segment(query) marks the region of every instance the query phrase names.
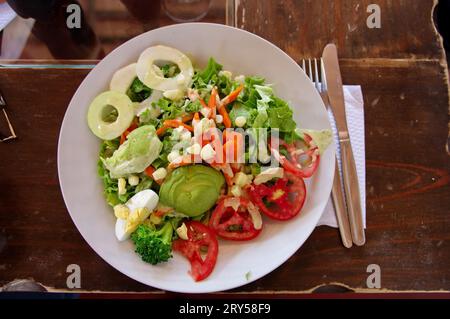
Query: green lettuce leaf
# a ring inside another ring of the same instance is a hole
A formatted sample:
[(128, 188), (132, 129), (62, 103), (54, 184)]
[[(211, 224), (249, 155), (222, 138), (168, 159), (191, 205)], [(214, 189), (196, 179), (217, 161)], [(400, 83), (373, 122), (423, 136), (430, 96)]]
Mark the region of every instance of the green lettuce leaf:
[(201, 110), (202, 106), (199, 100), (193, 101), (195, 102), (190, 101), (186, 104), (184, 108), (187, 113), (199, 112)]
[(196, 73), (194, 77), (194, 81), (195, 81), (200, 79), (204, 83), (208, 84), (211, 79), (214, 75), (218, 75), (218, 73), (222, 70), (223, 66), (218, 63), (211, 57), (208, 61), (208, 63), (205, 69)]
[(128, 89), (126, 93), (130, 98), (132, 102), (141, 102), (146, 99), (151, 95), (152, 91), (152, 89), (148, 87), (144, 84), (136, 77), (133, 81), (129, 89)]
[(303, 136), (304, 133), (308, 134), (313, 140), (318, 147), (319, 149), (320, 154), (324, 154), (323, 153), (328, 147), (331, 143), (333, 138), (333, 135), (331, 130), (321, 130), (301, 129), (296, 129), (296, 133), (300, 136)]
[(246, 118), (246, 124), (247, 126), (251, 126), (255, 119), (258, 113), (256, 109), (250, 108), (244, 104), (238, 102), (236, 103), (235, 103), (232, 109), (229, 114), (231, 121), (234, 123), (237, 117), (242, 116)]
[(273, 101), (273, 90), (270, 86), (254, 85), (254, 87), (256, 91), (259, 95), (261, 101), (268, 103)]
[(105, 168), (109, 170), (112, 178), (117, 178), (126, 176), (130, 174), (143, 172), (159, 155), (162, 148), (162, 144), (156, 134), (155, 128), (149, 124), (138, 128), (133, 131), (127, 136), (127, 140), (115, 151), (111, 157), (107, 158), (101, 158), (105, 166)]
[(280, 132), (293, 132), (296, 128), (296, 124), (293, 118), (293, 113), (290, 107), (286, 105), (286, 106), (271, 108), (267, 109), (268, 115), (268, 123), (269, 127), (274, 128), (278, 128)]

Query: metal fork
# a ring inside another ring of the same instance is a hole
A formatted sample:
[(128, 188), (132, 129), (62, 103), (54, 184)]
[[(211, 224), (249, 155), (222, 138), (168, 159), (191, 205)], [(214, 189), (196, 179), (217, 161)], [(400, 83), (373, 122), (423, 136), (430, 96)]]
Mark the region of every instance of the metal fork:
[[(336, 167), (332, 190), (332, 197), (334, 205), (339, 228), (342, 242), (345, 247), (348, 248), (352, 247), (352, 237), (350, 227), (349, 218), (342, 187), (340, 174), (339, 172), (337, 158), (336, 161)], [(325, 73), (322, 60), (320, 58), (320, 71), (319, 73), (318, 59), (310, 59), (304, 60), (303, 58), (301, 67), (313, 83), (316, 89), (319, 93), (327, 109), (329, 108), (329, 101), (325, 83)]]

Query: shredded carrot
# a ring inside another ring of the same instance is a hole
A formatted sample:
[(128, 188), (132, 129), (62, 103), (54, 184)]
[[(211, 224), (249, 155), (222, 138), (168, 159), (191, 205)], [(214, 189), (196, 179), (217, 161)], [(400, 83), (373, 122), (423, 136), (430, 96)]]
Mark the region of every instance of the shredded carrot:
[(165, 133), (165, 131), (170, 127), (165, 126), (161, 126), (158, 130), (157, 128), (156, 134), (159, 136)]
[(226, 128), (231, 128), (232, 125), (231, 120), (225, 106), (221, 104), (218, 110), (221, 115), (222, 115), (223, 119), (223, 123)]
[(169, 169), (172, 169), (193, 164), (194, 160), (194, 156), (192, 155), (184, 155), (181, 161), (173, 162), (171, 162), (168, 166)]
[(231, 160), (235, 162), (236, 162), (240, 161), (243, 154), (244, 146), (244, 138), (241, 133), (235, 132), (229, 132), (225, 135), (224, 139), (224, 143), (223, 147), (224, 153), (226, 160)]
[(164, 120), (163, 126), (172, 127), (172, 128), (176, 128), (180, 126), (182, 126), (191, 132), (193, 132), (194, 131), (192, 126), (186, 124), (179, 120), (166, 120), (165, 122)]
[(193, 120), (195, 121), (199, 121), (200, 119), (199, 114), (200, 113), (196, 112), (194, 114)]
[(211, 92), (211, 94), (210, 98), (208, 102), (208, 107), (210, 110), (210, 114), (209, 118), (215, 119), (216, 115), (216, 104), (218, 100), (218, 95), (216, 87), (214, 87)]
[(179, 120), (167, 120), (165, 121), (164, 121), (162, 126), (156, 131), (156, 134), (159, 136), (163, 134), (169, 128), (176, 128), (180, 126), (182, 126), (191, 132), (195, 131), (194, 130), (192, 126), (186, 124)]
[(183, 116), (181, 121), (184, 123), (185, 123), (193, 119), (194, 117), (194, 115), (193, 114), (189, 114), (184, 116)]
[(199, 96), (198, 95), (198, 100), (199, 100), (202, 106), (203, 107), (207, 108), (208, 106), (203, 99)]
[(244, 86), (242, 83), (238, 88), (233, 91), (223, 99), (222, 98), (221, 105), (223, 107), (235, 101), (240, 93), (244, 87)]

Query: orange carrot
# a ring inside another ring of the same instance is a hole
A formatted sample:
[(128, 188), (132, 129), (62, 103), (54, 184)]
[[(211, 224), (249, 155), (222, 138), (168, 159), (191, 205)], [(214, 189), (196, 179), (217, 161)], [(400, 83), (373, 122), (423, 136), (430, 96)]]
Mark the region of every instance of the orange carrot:
[(199, 99), (200, 103), (202, 106), (203, 107), (207, 108), (208, 106), (203, 99), (199, 96), (198, 97), (198, 101)]
[(215, 119), (216, 115), (216, 104), (218, 99), (218, 95), (216, 87), (214, 87), (211, 92), (211, 94), (210, 98), (208, 102), (208, 107), (210, 110), (210, 114), (209, 118)]
[(183, 116), (181, 121), (184, 123), (185, 123), (193, 119), (194, 115), (193, 114), (190, 114)]
[(181, 160), (182, 161), (171, 162), (168, 166), (169, 169), (172, 169), (193, 164), (194, 158), (194, 156), (192, 155), (184, 155)]
[(165, 132), (169, 127), (162, 125), (164, 126), (161, 126), (158, 130), (157, 128), (156, 134), (159, 136), (165, 133)]
[(221, 101), (221, 106), (224, 107), (232, 102), (234, 102), (237, 98), (240, 93), (244, 87), (244, 86), (242, 83), (238, 88), (233, 91), (223, 99)]
[(159, 136), (163, 134), (168, 128), (176, 128), (180, 126), (182, 126), (191, 132), (195, 131), (194, 130), (192, 126), (186, 124), (179, 120), (167, 120), (165, 121), (164, 121), (162, 126), (156, 131), (156, 134)]
[(223, 123), (226, 128), (231, 128), (232, 125), (231, 120), (227, 111), (224, 105), (220, 105), (218, 109), (219, 113), (222, 115), (223, 119)]
[(192, 126), (186, 124), (179, 120), (166, 120), (165, 122), (164, 120), (163, 126), (172, 127), (172, 128), (176, 128), (180, 126), (182, 126), (191, 132), (193, 132), (194, 131)]

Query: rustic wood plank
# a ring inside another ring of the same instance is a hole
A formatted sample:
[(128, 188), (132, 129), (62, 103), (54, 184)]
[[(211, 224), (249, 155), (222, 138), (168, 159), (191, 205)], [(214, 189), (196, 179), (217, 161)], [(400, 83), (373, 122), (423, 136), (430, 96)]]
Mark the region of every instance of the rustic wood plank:
[[(365, 271), (368, 264), (377, 263), (383, 268), (383, 288), (399, 290), (412, 289), (450, 289), (448, 262), (450, 258), (450, 219), (447, 212), (450, 202), (449, 176), (450, 166), (444, 147), (447, 128), (445, 103), (447, 98), (445, 85), (435, 73), (439, 66), (434, 62), (380, 63), (345, 60), (341, 62), (345, 82), (362, 84), (366, 103), (368, 222), (366, 246), (349, 250), (342, 247), (336, 230), (325, 227), (319, 227), (300, 250), (289, 261), (267, 277), (235, 291), (300, 291), (310, 289), (322, 283), (339, 282), (354, 287), (364, 287), (367, 275)], [(99, 258), (82, 239), (69, 217), (61, 197), (57, 179), (56, 150), (59, 128), (67, 105), (73, 93), (89, 70), (52, 70), (4, 69), (0, 74), (0, 83), (19, 136), (17, 141), (0, 146), (0, 184), (2, 188), (0, 195), (0, 258), (1, 262), (0, 285), (17, 278), (32, 278), (48, 287), (64, 289), (66, 277), (65, 269), (69, 263), (79, 263), (83, 270), (82, 290), (123, 291), (154, 291), (118, 273)]]
[(342, 58), (405, 58), (422, 59), (443, 58), (443, 51), (432, 23), (431, 13), (434, 5), (434, 0), (413, 1), (403, 0), (390, 1), (386, 0), (376, 2), (381, 8), (381, 29), (368, 29), (366, 22), (368, 17), (367, 8), (374, 1), (368, 0), (327, 0), (305, 1), (294, 0), (278, 1), (236, 0), (237, 26), (259, 35), (274, 43), (287, 52), (295, 59), (320, 56), (325, 45), (330, 42), (336, 43)]

